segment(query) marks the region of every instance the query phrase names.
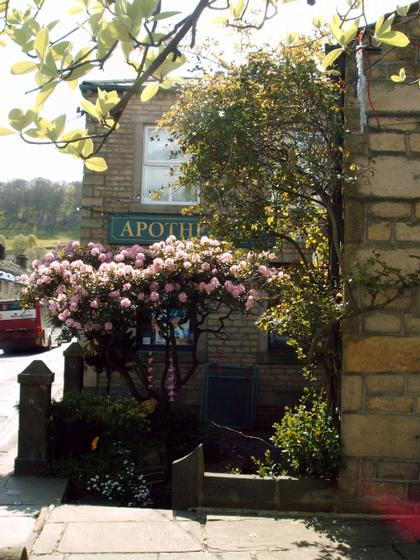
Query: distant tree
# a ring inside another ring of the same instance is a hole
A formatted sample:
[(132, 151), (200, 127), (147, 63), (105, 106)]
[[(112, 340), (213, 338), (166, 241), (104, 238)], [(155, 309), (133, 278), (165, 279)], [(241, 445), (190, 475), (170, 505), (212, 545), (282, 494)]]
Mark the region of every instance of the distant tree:
[(31, 234), (27, 236), (28, 249), (29, 248), (33, 248), (37, 246), (38, 244), (38, 239), (35, 234)]
[(22, 234), (17, 234), (12, 238), (11, 242), (11, 246), (13, 250), (17, 253), (24, 253), (25, 251), (28, 247), (28, 237)]

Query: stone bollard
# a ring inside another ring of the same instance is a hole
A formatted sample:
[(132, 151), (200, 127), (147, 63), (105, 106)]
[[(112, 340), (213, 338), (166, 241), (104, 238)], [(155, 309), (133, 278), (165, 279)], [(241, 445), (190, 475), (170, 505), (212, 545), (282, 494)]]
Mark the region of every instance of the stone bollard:
[(18, 454), (15, 460), (15, 475), (34, 475), (42, 473), (48, 465), (48, 423), (51, 400), (51, 385), (55, 376), (41, 360), (34, 360), (17, 378), (20, 385), (19, 418), (18, 447)]
[(172, 463), (172, 510), (186, 510), (200, 506), (202, 497), (202, 489), (204, 474), (204, 458), (203, 445), (199, 444), (191, 453), (177, 460)]
[(79, 343), (73, 342), (63, 353), (65, 359), (64, 372), (64, 378), (63, 397), (67, 397), (69, 393), (80, 393), (83, 387), (83, 372), (84, 368), (83, 355), (83, 350)]

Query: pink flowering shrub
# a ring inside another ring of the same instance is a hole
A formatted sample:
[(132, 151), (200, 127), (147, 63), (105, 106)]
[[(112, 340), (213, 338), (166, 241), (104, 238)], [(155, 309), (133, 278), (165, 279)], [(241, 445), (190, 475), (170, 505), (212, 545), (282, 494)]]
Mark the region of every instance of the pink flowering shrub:
[[(82, 331), (89, 342), (91, 352), (102, 356), (105, 369), (119, 371), (127, 381), (133, 395), (140, 400), (150, 395), (158, 400), (167, 399), (168, 391), (159, 394), (146, 383), (147, 364), (143, 364), (135, 347), (133, 333), (141, 320), (158, 326), (159, 331), (166, 341), (167, 362), (174, 371), (174, 381), (177, 392), (189, 380), (198, 364), (196, 349), (199, 337), (204, 330), (203, 324), (208, 314), (224, 306), (229, 314), (234, 311), (249, 312), (278, 271), (267, 266), (268, 253), (242, 253), (231, 251), (226, 243), (204, 237), (200, 240), (183, 242), (172, 236), (166, 240), (145, 248), (135, 245), (115, 253), (98, 244), (91, 243), (84, 249), (75, 241), (54, 249), (40, 261), (33, 261), (34, 272), (26, 278), (27, 284), (22, 297), (25, 303), (31, 303), (36, 297), (48, 304), (49, 313), (56, 325), (65, 324), (75, 332)], [(176, 344), (175, 329), (178, 323), (186, 322), (193, 318), (192, 365), (184, 375), (180, 370), (176, 356)], [(223, 321), (217, 335), (223, 333)], [(134, 361), (136, 366), (128, 365)]]

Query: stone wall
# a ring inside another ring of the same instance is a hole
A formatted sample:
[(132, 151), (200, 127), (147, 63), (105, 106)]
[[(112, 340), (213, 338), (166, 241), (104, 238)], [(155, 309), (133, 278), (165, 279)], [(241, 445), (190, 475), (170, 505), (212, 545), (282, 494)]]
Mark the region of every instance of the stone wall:
[[(162, 90), (148, 103), (141, 103), (136, 96), (130, 100), (129, 104), (120, 121), (120, 128), (109, 137), (101, 151), (108, 164), (108, 170), (101, 174), (91, 172), (85, 168), (84, 172), (81, 205), (81, 227), (80, 231), (81, 243), (85, 244), (91, 241), (107, 243), (107, 217), (109, 213), (163, 212), (174, 212), (174, 207), (156, 206), (140, 204), (139, 199), (141, 184), (142, 135), (143, 125), (152, 124), (166, 111), (171, 107), (175, 99), (175, 92)], [(96, 131), (96, 125), (89, 118), (87, 125), (91, 133)]]
[[(406, 290), (390, 304), (350, 320), (345, 324), (342, 390), (342, 432), (346, 462), (340, 481), (342, 509), (346, 511), (380, 511), (387, 512), (412, 511), (420, 503), (420, 289)], [(353, 133), (346, 146), (355, 154), (355, 160), (363, 165), (370, 164), (374, 172), (346, 191), (345, 198), (345, 264), (347, 272), (351, 272), (356, 258), (366, 259), (376, 250), (387, 263), (408, 272), (418, 268), (418, 261), (410, 256), (419, 255), (420, 229), (420, 92), (418, 87), (393, 83), (389, 77), (405, 66), (409, 82), (420, 75), (419, 48), (411, 46), (406, 49), (383, 48), (380, 52), (370, 52), (371, 74), (371, 97), (378, 116), (379, 126), (371, 108), (368, 127), (364, 134), (360, 134), (358, 107), (355, 91), (355, 71), (350, 61), (347, 65), (346, 119)], [(400, 26), (412, 39), (420, 41), (420, 25), (416, 20), (405, 18)], [(383, 294), (383, 299), (393, 293)]]
[[(81, 209), (81, 243), (85, 244), (91, 241), (107, 244), (107, 222), (109, 213), (128, 213), (148, 212), (171, 213), (180, 208), (169, 205), (140, 204), (143, 127), (154, 123), (174, 102), (176, 93), (172, 91), (161, 91), (147, 103), (142, 103), (136, 98), (131, 99), (120, 123), (120, 128), (108, 138), (102, 150), (102, 154), (108, 163), (108, 170), (100, 175), (85, 169), (83, 183)], [(268, 336), (255, 327), (255, 315), (244, 316), (237, 314), (226, 322), (227, 341), (222, 341), (211, 334), (206, 335), (200, 350), (200, 363), (229, 363), (253, 365), (257, 367), (258, 377), (256, 422), (258, 427), (268, 427), (281, 416), (284, 406), (294, 404), (302, 393), (304, 382), (299, 365), (285, 361), (281, 356), (268, 352)], [(203, 375), (201, 366), (195, 375), (177, 398), (177, 403), (197, 410), (200, 406), (202, 390)], [(103, 388), (107, 385), (104, 376), (97, 376), (91, 369), (85, 372), (85, 386), (94, 387), (98, 385)], [(114, 374), (112, 384), (115, 390), (121, 390), (121, 380)], [(218, 316), (210, 318), (209, 328), (218, 327)], [(87, 126), (92, 133), (96, 131), (96, 125), (88, 118)], [(90, 99), (95, 95), (96, 88), (93, 83), (92, 89), (84, 94)], [(184, 367), (188, 367), (188, 354), (182, 356)], [(287, 260), (296, 255), (288, 253), (282, 256)], [(160, 359), (155, 351), (156, 362)]]

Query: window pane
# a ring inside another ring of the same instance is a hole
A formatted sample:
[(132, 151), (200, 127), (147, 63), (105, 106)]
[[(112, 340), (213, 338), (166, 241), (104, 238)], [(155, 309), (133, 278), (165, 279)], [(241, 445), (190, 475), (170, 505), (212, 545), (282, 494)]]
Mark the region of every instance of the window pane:
[(144, 159), (145, 163), (152, 161), (159, 161), (178, 162), (184, 161), (185, 158), (180, 154), (176, 157), (174, 157), (173, 152), (177, 152), (179, 148), (177, 144), (173, 141), (170, 141), (170, 137), (168, 131), (164, 129), (157, 130), (156, 128), (150, 127), (145, 127), (144, 152)]
[(175, 202), (197, 202), (197, 194), (196, 190), (191, 189), (184, 186), (174, 186), (172, 194), (172, 200)]
[[(143, 201), (152, 202), (168, 202), (170, 199), (170, 183), (173, 182), (174, 178), (170, 176), (170, 166), (144, 166), (143, 171), (142, 192), (143, 190), (142, 197)], [(157, 196), (153, 196), (154, 193)]]

